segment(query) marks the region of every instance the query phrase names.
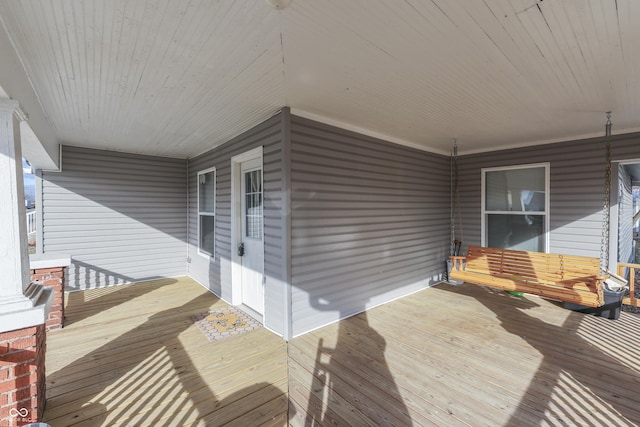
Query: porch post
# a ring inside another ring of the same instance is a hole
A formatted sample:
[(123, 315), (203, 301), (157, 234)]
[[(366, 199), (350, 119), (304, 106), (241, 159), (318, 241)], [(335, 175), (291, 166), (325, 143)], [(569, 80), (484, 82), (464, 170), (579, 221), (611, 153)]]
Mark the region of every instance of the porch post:
[[(19, 104), (15, 101), (7, 99), (0, 99), (0, 194), (3, 198), (0, 202), (0, 264), (1, 277), (0, 282), (0, 314), (33, 308), (42, 291), (42, 287), (32, 285), (30, 280), (24, 199), (24, 186), (22, 178), (20, 132), (19, 120), (15, 114)], [(5, 329), (10, 325), (5, 322), (0, 322), (0, 330)]]
[(52, 301), (52, 290), (32, 284), (30, 278), (21, 160), (20, 121), (23, 117), (16, 101), (0, 97), (0, 425), (20, 425), (40, 419), (44, 406), (45, 386), (44, 365), (46, 340), (45, 323)]
[(24, 188), (19, 175), (17, 161), (20, 155), (19, 134), (19, 126), (13, 114), (18, 106), (17, 102), (6, 99), (0, 99), (0, 193), (3, 197), (0, 206), (0, 230), (3, 237), (0, 241), (0, 271), (4, 272), (0, 285), (0, 308), (6, 308), (10, 306), (15, 309), (30, 307), (30, 300), (24, 296), (29, 284), (27, 277), (27, 254), (23, 236), (26, 236), (24, 224), (20, 220), (20, 216), (25, 214), (24, 204), (19, 203), (20, 195), (24, 193)]

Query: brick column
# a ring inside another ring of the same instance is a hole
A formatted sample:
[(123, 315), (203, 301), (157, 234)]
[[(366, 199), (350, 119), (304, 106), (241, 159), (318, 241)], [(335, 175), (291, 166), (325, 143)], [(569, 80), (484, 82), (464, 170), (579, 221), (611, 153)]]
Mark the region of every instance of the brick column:
[(38, 268), (30, 270), (31, 280), (34, 283), (51, 288), (54, 296), (52, 305), (46, 323), (46, 330), (49, 331), (63, 328), (64, 324), (64, 298), (65, 266), (59, 266), (48, 268)]
[(45, 325), (41, 325), (0, 333), (0, 426), (20, 426), (40, 420), (44, 411), (45, 399), (45, 354), (46, 336)]

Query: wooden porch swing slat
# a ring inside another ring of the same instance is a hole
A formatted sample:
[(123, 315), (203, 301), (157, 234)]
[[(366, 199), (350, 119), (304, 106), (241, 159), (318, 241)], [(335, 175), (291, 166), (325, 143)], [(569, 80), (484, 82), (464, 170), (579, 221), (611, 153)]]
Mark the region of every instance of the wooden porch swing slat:
[(598, 307), (604, 305), (603, 284), (605, 277), (600, 275), (600, 264), (598, 258), (552, 254), (470, 246), (467, 256), (452, 256), (452, 269), (449, 275), (452, 279), (512, 291), (521, 292), (592, 307)]

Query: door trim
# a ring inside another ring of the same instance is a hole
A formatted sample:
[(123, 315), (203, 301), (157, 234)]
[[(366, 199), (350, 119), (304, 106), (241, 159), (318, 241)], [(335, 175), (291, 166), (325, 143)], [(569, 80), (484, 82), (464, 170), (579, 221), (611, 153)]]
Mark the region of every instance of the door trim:
[[(241, 205), (241, 163), (250, 160), (259, 158), (264, 177), (263, 158), (263, 146), (260, 146), (246, 152), (232, 157), (231, 160), (231, 262), (231, 278), (232, 284), (231, 305), (238, 306), (242, 304), (242, 293), (241, 289), (242, 273), (241, 258), (237, 252), (238, 246), (242, 240), (242, 227), (239, 221), (242, 212)], [(266, 304), (264, 310), (266, 315)]]

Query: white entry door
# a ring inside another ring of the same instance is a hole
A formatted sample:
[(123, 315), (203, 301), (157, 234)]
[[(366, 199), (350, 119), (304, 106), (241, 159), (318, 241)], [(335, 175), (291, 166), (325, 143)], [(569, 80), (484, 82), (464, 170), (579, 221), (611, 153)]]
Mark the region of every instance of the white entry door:
[(263, 210), (263, 178), (261, 160), (259, 158), (240, 163), (241, 181), (241, 207), (240, 211), (241, 235), (242, 254), (241, 258), (241, 283), (242, 303), (259, 313), (260, 315), (264, 315), (264, 287), (263, 283), (264, 273)]

